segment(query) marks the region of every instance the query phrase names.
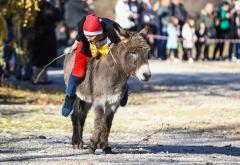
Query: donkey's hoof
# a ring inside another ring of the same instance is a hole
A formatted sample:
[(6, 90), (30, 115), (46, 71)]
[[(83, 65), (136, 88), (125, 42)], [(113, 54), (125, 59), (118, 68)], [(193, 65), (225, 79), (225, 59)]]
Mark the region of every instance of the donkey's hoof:
[(103, 153), (106, 154), (112, 154), (112, 150), (111, 147), (107, 147), (103, 149)]
[(90, 147), (89, 146), (89, 150), (88, 148), (90, 154), (94, 154), (96, 149), (94, 149)]
[(71, 145), (73, 146), (73, 149), (82, 149), (83, 147), (83, 142), (79, 143), (81, 144), (75, 144)]
[(72, 145), (73, 149), (80, 149), (80, 144), (74, 144)]

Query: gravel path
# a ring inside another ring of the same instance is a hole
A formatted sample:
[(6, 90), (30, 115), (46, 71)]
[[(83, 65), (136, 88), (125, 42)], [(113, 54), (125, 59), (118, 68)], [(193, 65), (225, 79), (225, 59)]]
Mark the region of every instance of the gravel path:
[[(149, 83), (140, 83), (133, 77), (129, 82), (132, 95), (150, 99), (144, 101), (140, 99), (137, 104), (132, 104), (124, 108), (120, 108), (114, 119), (113, 130), (110, 136), (109, 140), (113, 150), (113, 154), (107, 155), (102, 154), (98, 149), (95, 155), (89, 154), (87, 148), (90, 135), (89, 130), (84, 136), (84, 149), (80, 150), (73, 150), (71, 147), (71, 132), (62, 131), (60, 126), (59, 131), (48, 129), (41, 130), (37, 128), (33, 130), (25, 130), (20, 127), (14, 132), (12, 128), (5, 128), (0, 130), (0, 164), (78, 164), (191, 164), (240, 164), (240, 121), (238, 121), (240, 115), (240, 111), (239, 107), (240, 103), (240, 65), (232, 64), (226, 62), (220, 63), (204, 63), (191, 64), (185, 63), (175, 64), (168, 62), (151, 61), (152, 78)], [(17, 119), (20, 115), (29, 115), (35, 117), (44, 115), (45, 118), (53, 118), (59, 115), (58, 109), (60, 105), (55, 106), (11, 105), (0, 105), (0, 117), (13, 118)], [(59, 87), (63, 88), (63, 84), (61, 80), (62, 71), (51, 70), (49, 73), (53, 81), (58, 82)], [(22, 112), (23, 108), (26, 112), (28, 108), (33, 111), (30, 113)]]

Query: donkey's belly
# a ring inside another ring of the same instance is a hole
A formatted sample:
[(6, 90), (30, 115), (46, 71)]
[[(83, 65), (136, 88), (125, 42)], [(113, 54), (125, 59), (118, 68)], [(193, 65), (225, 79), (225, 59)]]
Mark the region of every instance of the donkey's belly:
[(111, 105), (115, 104), (113, 105), (119, 104), (120, 101), (122, 97), (122, 93), (120, 92), (113, 94), (106, 94), (98, 95), (94, 97), (94, 96), (84, 94), (79, 91), (77, 91), (77, 97), (84, 101), (88, 103), (92, 103), (96, 104), (94, 103), (101, 104), (106, 104), (106, 103)]

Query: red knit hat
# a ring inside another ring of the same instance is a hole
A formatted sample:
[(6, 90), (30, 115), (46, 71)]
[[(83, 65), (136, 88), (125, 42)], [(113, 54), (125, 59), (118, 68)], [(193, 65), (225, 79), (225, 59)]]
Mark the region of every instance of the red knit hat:
[(85, 35), (90, 35), (88, 36), (94, 35), (98, 35), (103, 33), (102, 25), (100, 24), (98, 16), (95, 14), (90, 14), (86, 16), (86, 19), (83, 25), (83, 30)]

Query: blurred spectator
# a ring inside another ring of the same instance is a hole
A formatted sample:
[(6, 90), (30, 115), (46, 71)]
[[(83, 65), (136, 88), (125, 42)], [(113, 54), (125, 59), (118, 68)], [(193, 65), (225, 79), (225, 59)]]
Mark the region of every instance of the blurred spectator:
[(200, 59), (199, 58), (201, 57), (203, 47), (205, 46), (206, 40), (206, 35), (207, 33), (205, 25), (202, 23), (200, 23), (199, 27), (196, 31), (197, 42), (196, 40), (195, 44), (196, 50), (196, 55), (195, 59), (196, 61)]
[(174, 61), (177, 62), (178, 62), (178, 38), (180, 34), (179, 24), (178, 24), (179, 22), (177, 18), (176, 17), (172, 17), (172, 18), (169, 24), (168, 25), (167, 31), (168, 35), (167, 45), (168, 53), (168, 57), (171, 58), (171, 55), (173, 52), (174, 56)]
[(4, 16), (1, 12), (0, 14), (0, 84), (1, 86), (2, 79), (4, 75), (4, 72), (6, 64), (4, 57), (4, 52), (5, 42), (7, 38), (7, 24)]
[[(65, 49), (65, 48), (69, 46), (68, 42), (69, 36), (67, 30), (66, 23), (65, 25), (64, 21), (61, 21), (57, 26), (55, 30), (56, 32), (57, 48), (57, 54), (58, 56), (63, 54)], [(64, 58), (61, 58), (57, 60), (57, 66), (63, 66), (64, 60)], [(71, 42), (73, 42), (72, 40)]]
[[(234, 33), (233, 29), (232, 31), (231, 29), (235, 28), (234, 27), (234, 20), (233, 16), (235, 11), (235, 3), (240, 2), (237, 0), (229, 0), (228, 3), (229, 1), (230, 9), (231, 16), (230, 21), (231, 19), (230, 23), (230, 30), (229, 34), (228, 39), (230, 39), (235, 38)], [(235, 43), (229, 42), (228, 53), (228, 60), (231, 61), (232, 61), (232, 56), (234, 52)]]
[(14, 73), (15, 78), (19, 80), (30, 80), (32, 75), (31, 55), (29, 49), (30, 48), (28, 44), (29, 43), (29, 39), (32, 35), (29, 28), (21, 26), (21, 21), (20, 19), (21, 15), (16, 14), (9, 17), (8, 20), (9, 25), (8, 30), (11, 37), (9, 38), (10, 40), (8, 41), (9, 43), (6, 54), (7, 55), (9, 56), (11, 62), (10, 66), (10, 70)]
[(140, 20), (140, 21), (143, 26), (146, 25), (150, 27), (150, 29), (153, 25), (153, 28), (156, 28), (155, 17), (153, 11), (152, 5), (150, 1), (151, 0), (146, 0), (142, 1), (141, 7)]
[[(56, 22), (58, 22), (60, 17), (58, 9), (54, 8), (51, 4), (51, 3), (45, 1), (41, 1), (40, 6), (40, 12), (38, 13), (34, 27), (34, 37), (32, 42), (33, 64), (35, 66), (34, 71), (34, 77), (32, 78), (36, 78), (36, 77), (46, 64), (47, 64), (56, 57), (57, 52), (57, 44), (56, 39), (55, 28)], [(44, 73), (41, 77), (40, 76), (39, 83), (46, 84), (50, 83), (48, 80), (46, 72), (44, 72)]]
[[(188, 14), (184, 6), (181, 2), (181, 0), (172, 0), (171, 6), (172, 8), (172, 12), (174, 13), (172, 13), (174, 17), (178, 18), (180, 27), (180, 36), (178, 37), (182, 37), (181, 34), (183, 25), (184, 25), (187, 19), (188, 15)], [(180, 41), (181, 45), (183, 44), (182, 41)], [(183, 50), (183, 45), (182, 48)], [(187, 55), (182, 55), (185, 56)], [(183, 51), (184, 53), (184, 50)]]
[[(206, 31), (206, 39), (216, 38), (216, 31), (215, 22), (214, 9), (214, 5), (211, 3), (207, 3), (204, 8), (201, 12), (200, 17), (200, 25), (201, 23), (205, 25)], [(209, 60), (209, 53), (210, 43), (206, 42), (205, 44), (204, 51), (204, 56), (203, 60)]]
[[(233, 29), (232, 27), (233, 33), (235, 35), (233, 35), (235, 39), (240, 39), (240, 2), (238, 2), (240, 1), (236, 2), (235, 7), (235, 12), (233, 14)], [(235, 48), (236, 60), (237, 63), (240, 63), (240, 44), (239, 42), (235, 44)]]
[(95, 10), (95, 7), (93, 2), (95, 1), (93, 0), (86, 0), (87, 3), (90, 10), (93, 11)]
[[(167, 31), (168, 23), (170, 22), (172, 15), (172, 10), (170, 2), (170, 0), (158, 0), (154, 5), (154, 7), (153, 7), (157, 17), (159, 25), (158, 24), (159, 30), (159, 35), (163, 36), (167, 36)], [(158, 40), (158, 43), (157, 48), (158, 50), (157, 55), (158, 53), (158, 58), (163, 59), (161, 60), (166, 60), (167, 58), (167, 51), (166, 47), (167, 45), (167, 41), (165, 40)]]
[(69, 34), (70, 37), (68, 43), (70, 45), (72, 45), (76, 37), (77, 33), (77, 27), (79, 20), (81, 20), (83, 16), (84, 16), (92, 12), (92, 11), (87, 2), (87, 0), (67, 0), (64, 6), (64, 18)]
[[(231, 29), (230, 30), (231, 21), (231, 17), (230, 4), (227, 2), (223, 2), (223, 3), (220, 10), (218, 14), (218, 18), (219, 22), (217, 23), (219, 23), (217, 27), (218, 32), (217, 37), (221, 38), (222, 39), (230, 39), (230, 35)], [(223, 60), (223, 56), (224, 44), (226, 43), (222, 42), (218, 42), (220, 43), (217, 43), (215, 49), (214, 48), (213, 60), (217, 59), (216, 58), (216, 55), (219, 50), (219, 59), (217, 60)]]
[(131, 30), (135, 29), (136, 25), (133, 19), (132, 18), (132, 13), (129, 6), (128, 0), (118, 0), (115, 7), (115, 21), (120, 24), (121, 27), (127, 30)]
[[(139, 4), (137, 0), (118, 0), (116, 5), (115, 8), (115, 17), (116, 15), (115, 21), (119, 23), (124, 29), (132, 31), (137, 31), (140, 26), (140, 2)], [(123, 11), (124, 9), (124, 13)]]
[(13, 45), (12, 47), (11, 43), (13, 40), (13, 30), (12, 17), (10, 14), (7, 18), (6, 16), (7, 31), (6, 29), (7, 33), (6, 39), (4, 43), (4, 59), (6, 64), (5, 69), (5, 75), (6, 77), (10, 76), (10, 74), (12, 70), (13, 66), (11, 66), (11, 61), (13, 53), (14, 49), (13, 51)]
[[(146, 27), (150, 28), (149, 29), (149, 34), (157, 34), (157, 31), (156, 18), (153, 12), (152, 5), (150, 1), (151, 0), (144, 0), (143, 2), (142, 0), (141, 9), (142, 7), (140, 15), (141, 28)], [(154, 54), (156, 45), (155, 45), (156, 43), (154, 39), (153, 38), (149, 38), (149, 41), (151, 45), (152, 50), (151, 48), (152, 52), (153, 51), (152, 53)]]
[(182, 30), (183, 44), (184, 51), (186, 56), (183, 57), (183, 60), (188, 60), (191, 64), (193, 61), (192, 55), (192, 51), (194, 44), (195, 40), (196, 42), (195, 27), (195, 23), (194, 19), (189, 18), (185, 24), (184, 25)]
[(92, 12), (87, 3), (86, 0), (67, 0), (69, 1), (66, 1), (64, 8), (65, 7), (64, 19), (67, 26), (72, 29), (72, 28), (76, 28), (77, 25), (79, 21), (84, 16)]
[(62, 21), (60, 22), (59, 22), (56, 28), (56, 36), (57, 42), (59, 47), (64, 46), (66, 47), (67, 46), (67, 42), (68, 38), (67, 28), (64, 22)]
[(181, 28), (182, 28), (182, 27), (185, 23), (187, 19), (188, 14), (184, 6), (181, 2), (181, 0), (172, 0), (172, 4), (173, 16), (177, 18), (179, 20), (179, 24)]
[(132, 19), (135, 25), (134, 29), (131, 30), (135, 31), (139, 29), (138, 28), (140, 27), (140, 19), (139, 21), (140, 17), (140, 13), (142, 12), (141, 10), (140, 3), (136, 0), (128, 0), (129, 7), (131, 12), (131, 18), (129, 19)]
[(52, 6), (59, 9), (60, 15), (60, 19), (63, 20), (64, 20), (64, 12), (65, 14), (64, 4), (69, 0), (54, 0), (55, 2), (56, 3)]
[(14, 68), (14, 74), (17, 80), (22, 80), (26, 81), (31, 80), (33, 72), (32, 65), (32, 49), (30, 45), (29, 45), (31, 41), (30, 42), (31, 35), (30, 31), (26, 30), (28, 31), (23, 32), (24, 27), (22, 30), (21, 38), (22, 37), (20, 41), (17, 41), (14, 45), (14, 56), (15, 54), (14, 63), (15, 67)]

